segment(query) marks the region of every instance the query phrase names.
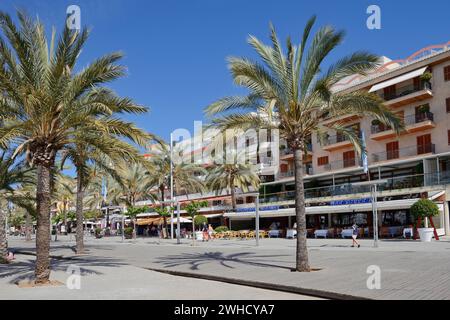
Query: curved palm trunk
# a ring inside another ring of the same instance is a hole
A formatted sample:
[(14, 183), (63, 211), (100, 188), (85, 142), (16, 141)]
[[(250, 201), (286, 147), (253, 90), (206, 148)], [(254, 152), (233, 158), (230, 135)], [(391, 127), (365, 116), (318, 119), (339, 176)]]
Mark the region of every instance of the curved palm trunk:
[(27, 210), (26, 213), (25, 228), (26, 236), (25, 240), (27, 241), (31, 241), (32, 239), (32, 235), (31, 237), (32, 231), (32, 221), (30, 213)]
[(310, 270), (308, 255), (307, 244), (305, 201), (304, 194), (303, 169), (303, 158), (302, 153), (300, 149), (296, 149), (294, 152), (295, 164), (295, 202), (297, 225), (297, 236), (296, 259), (296, 271), (303, 272), (309, 272)]
[(76, 219), (77, 223), (76, 230), (76, 254), (84, 254), (84, 236), (83, 223), (84, 219), (83, 212), (83, 201), (84, 197), (83, 182), (83, 175), (81, 170), (77, 170), (77, 183), (76, 206)]
[(6, 220), (6, 215), (4, 211), (5, 210), (0, 209), (0, 263), (6, 263), (7, 250), (5, 222)]
[(50, 186), (51, 176), (50, 169), (51, 165), (39, 163), (37, 166), (37, 222), (36, 245), (36, 260), (35, 271), (36, 283), (46, 283), (49, 281), (50, 273), (50, 262), (49, 258), (50, 242), (50, 217), (51, 195), (51, 190)]

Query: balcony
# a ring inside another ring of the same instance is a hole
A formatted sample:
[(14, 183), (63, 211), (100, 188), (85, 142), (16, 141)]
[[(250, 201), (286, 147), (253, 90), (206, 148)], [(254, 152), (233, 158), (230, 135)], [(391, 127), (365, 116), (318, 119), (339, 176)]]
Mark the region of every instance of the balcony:
[(353, 145), (348, 136), (340, 135), (339, 134), (334, 136), (330, 136), (323, 141), (322, 149), (328, 151), (332, 151), (348, 147)]
[(426, 145), (417, 145), (390, 151), (386, 152), (372, 154), (373, 163), (378, 163), (380, 162), (393, 160), (411, 157), (428, 154), (435, 154), (435, 144), (428, 144)]
[[(433, 128), (436, 126), (434, 122), (434, 114), (430, 112), (424, 112), (413, 115), (404, 118), (404, 122), (405, 128), (406, 133), (412, 133)], [(379, 141), (384, 139), (388, 139), (393, 137), (397, 134), (389, 127), (381, 124), (379, 125), (371, 125), (371, 139)]]
[(357, 167), (361, 166), (361, 160), (358, 158), (352, 158), (350, 159), (342, 160), (331, 162), (323, 167), (325, 171), (334, 171), (342, 169)]
[[(281, 179), (290, 178), (295, 176), (295, 172), (294, 170), (290, 170), (285, 172), (281, 172), (278, 174), (278, 178)], [(313, 170), (312, 165), (308, 165), (304, 167), (304, 175), (313, 175)]]
[(418, 85), (416, 84), (405, 85), (403, 86), (398, 86), (395, 88), (395, 92), (385, 95), (383, 92), (378, 95), (385, 100), (385, 105), (392, 107), (399, 107), (416, 102), (428, 99), (433, 97), (431, 85), (429, 82), (425, 82)]

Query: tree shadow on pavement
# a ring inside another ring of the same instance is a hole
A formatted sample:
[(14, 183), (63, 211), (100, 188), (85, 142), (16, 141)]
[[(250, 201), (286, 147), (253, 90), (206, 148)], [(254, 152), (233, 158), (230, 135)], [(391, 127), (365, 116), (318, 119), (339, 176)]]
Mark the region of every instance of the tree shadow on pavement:
[[(67, 259), (51, 259), (51, 272), (60, 271), (67, 272), (70, 267), (78, 267), (80, 271), (80, 276), (95, 275), (99, 275), (104, 274), (93, 269), (95, 267), (120, 267), (128, 264), (119, 262), (118, 260), (114, 259), (95, 257), (90, 257), (90, 259), (81, 258)], [(11, 277), (8, 283), (13, 284), (23, 280), (34, 279), (35, 258), (31, 256), (27, 257), (21, 255), (19, 260), (17, 260), (9, 264), (0, 264), (0, 279)]]
[(217, 263), (226, 268), (235, 269), (231, 264), (241, 264), (251, 266), (270, 268), (277, 268), (290, 270), (291, 267), (284, 266), (277, 264), (281, 261), (271, 260), (272, 258), (289, 257), (289, 255), (259, 255), (249, 252), (244, 252), (229, 254), (225, 254), (222, 252), (207, 252), (203, 253), (185, 253), (177, 255), (173, 255), (156, 258), (156, 263), (161, 264), (166, 268), (168, 268), (186, 265), (192, 270), (199, 270), (202, 265)]

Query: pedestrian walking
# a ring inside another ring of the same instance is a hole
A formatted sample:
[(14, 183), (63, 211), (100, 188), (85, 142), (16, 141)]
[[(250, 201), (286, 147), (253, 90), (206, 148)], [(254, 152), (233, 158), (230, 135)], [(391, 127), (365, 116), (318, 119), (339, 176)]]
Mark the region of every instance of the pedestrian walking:
[(357, 239), (358, 233), (358, 227), (356, 223), (354, 223), (352, 227), (352, 246), (350, 247), (355, 247), (355, 243), (359, 249), (360, 245), (356, 239)]

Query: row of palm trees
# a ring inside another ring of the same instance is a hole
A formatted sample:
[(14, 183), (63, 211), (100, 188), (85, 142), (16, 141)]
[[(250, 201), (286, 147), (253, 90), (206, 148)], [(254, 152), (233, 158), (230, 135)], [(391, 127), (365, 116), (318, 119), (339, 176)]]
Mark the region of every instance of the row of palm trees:
[[(71, 160), (77, 171), (77, 220), (82, 222), (82, 207), (84, 191), (87, 185), (86, 180), (89, 175), (89, 165), (94, 164), (98, 168), (108, 172), (110, 164), (116, 164), (120, 161), (137, 162), (142, 158), (136, 146), (145, 146), (155, 137), (120, 117), (125, 114), (144, 114), (148, 108), (137, 104), (130, 99), (119, 96), (104, 85), (125, 76), (125, 67), (119, 64), (122, 54), (118, 52), (103, 56), (82, 69), (76, 64), (89, 35), (89, 30), (84, 29), (79, 32), (66, 27), (59, 38), (53, 30), (51, 37), (47, 38), (44, 26), (39, 20), (32, 20), (20, 10), (17, 15), (18, 21), (17, 26), (8, 14), (0, 11), (0, 26), (2, 33), (0, 40), (0, 90), (1, 94), (0, 111), (0, 149), (11, 150), (14, 161), (24, 161), (33, 168), (35, 179), (35, 207), (37, 224), (35, 278), (36, 283), (45, 283), (49, 281), (50, 271), (49, 254), (50, 222), (50, 213), (57, 169), (57, 162), (63, 165), (67, 158)], [(81, 222), (77, 230), (77, 253), (83, 252)]]
[[(66, 27), (58, 39), (54, 31), (48, 41), (42, 23), (18, 12), (18, 26), (7, 13), (0, 12), (0, 26), (2, 33), (0, 39), (0, 148), (10, 151), (14, 162), (27, 163), (32, 169), (32, 181), (18, 181), (13, 184), (24, 188), (33, 182), (35, 191), (28, 194), (33, 201), (37, 224), (36, 249), (37, 255), (35, 272), (37, 284), (47, 282), (50, 274), (49, 255), (50, 207), (61, 186), (56, 186), (58, 173), (68, 160), (76, 167), (76, 180), (77, 253), (83, 253), (83, 211), (86, 203), (97, 204), (102, 200), (99, 176), (109, 175), (113, 187), (108, 194), (112, 201), (123, 202), (130, 206), (149, 196), (149, 190), (159, 189), (159, 201), (165, 201), (165, 190), (169, 187), (170, 167), (169, 149), (157, 137), (120, 118), (125, 114), (145, 114), (147, 108), (118, 95), (105, 85), (125, 75), (125, 68), (119, 64), (122, 54), (114, 53), (103, 56), (81, 70), (77, 65), (78, 57), (89, 36), (87, 28), (77, 32)], [(343, 40), (344, 33), (328, 26), (319, 28), (310, 40), (316, 18), (312, 17), (307, 23), (298, 47), (288, 38), (285, 53), (273, 27), (270, 34), (270, 47), (251, 35), (248, 42), (255, 49), (260, 61), (234, 57), (229, 58), (229, 67), (235, 83), (249, 90), (248, 95), (222, 98), (206, 108), (205, 113), (211, 117), (211, 124), (219, 129), (277, 128), (294, 154), (297, 227), (297, 271), (310, 271), (306, 242), (306, 223), (303, 184), (303, 160), (310, 137), (314, 134), (321, 138), (331, 129), (349, 138), (361, 154), (365, 151), (357, 134), (338, 121), (326, 127), (321, 124), (323, 120), (348, 114), (371, 116), (398, 131), (401, 127), (400, 120), (386, 108), (376, 95), (362, 91), (351, 92), (334, 90), (333, 86), (346, 77), (356, 74), (366, 74), (379, 65), (379, 57), (366, 52), (356, 52), (325, 68), (325, 60)], [(207, 174), (210, 187), (215, 190), (228, 190), (233, 196), (233, 207), (237, 206), (234, 193), (236, 186), (245, 191), (251, 186), (257, 189), (259, 181), (257, 174), (245, 165), (218, 165), (206, 172), (204, 167), (191, 164), (182, 164), (174, 167), (173, 173), (175, 192), (188, 194), (202, 189), (204, 185), (198, 177)], [(146, 161), (140, 154), (137, 147), (148, 145), (154, 139), (161, 144), (161, 149)], [(11, 192), (8, 182), (0, 187)]]

